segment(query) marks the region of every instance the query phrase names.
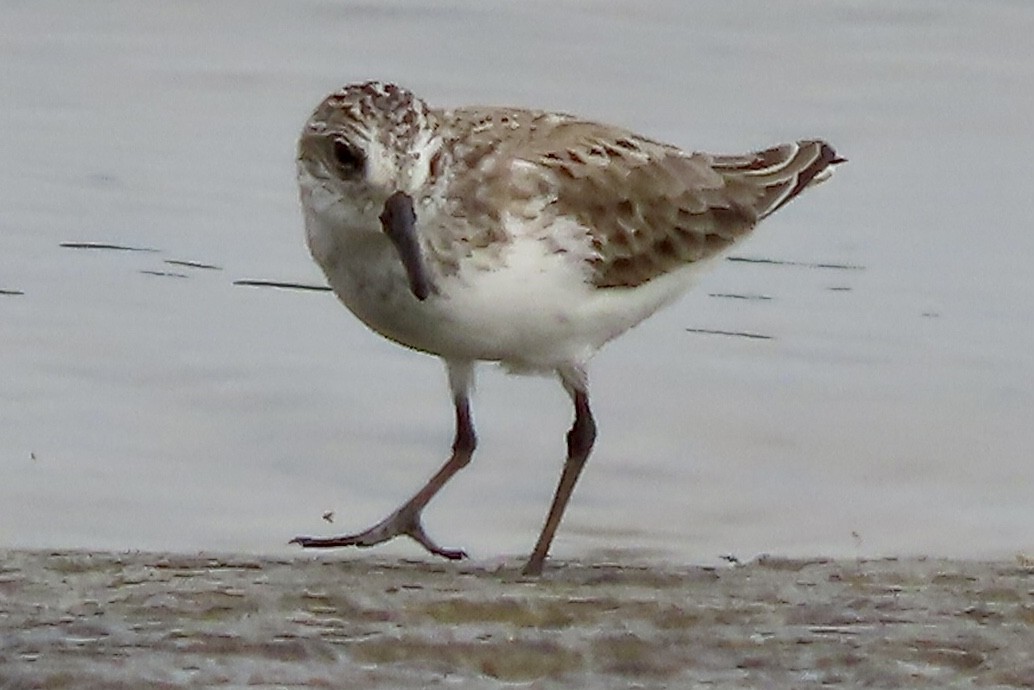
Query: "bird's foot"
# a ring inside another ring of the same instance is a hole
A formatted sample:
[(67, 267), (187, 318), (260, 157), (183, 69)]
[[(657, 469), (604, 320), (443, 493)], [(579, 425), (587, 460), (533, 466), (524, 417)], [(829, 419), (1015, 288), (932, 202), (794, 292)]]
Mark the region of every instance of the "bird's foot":
[(288, 542), (307, 548), (330, 548), (350, 546), (365, 548), (386, 542), (398, 536), (408, 536), (425, 548), (429, 553), (452, 560), (466, 559), (467, 554), (461, 549), (449, 549), (441, 547), (428, 536), (421, 522), (420, 511), (408, 509), (404, 506), (367, 530), (353, 534), (322, 538), (318, 537), (299, 536)]
[(537, 577), (542, 576), (545, 558), (546, 557), (533, 554), (523, 568), (521, 574), (527, 577)]

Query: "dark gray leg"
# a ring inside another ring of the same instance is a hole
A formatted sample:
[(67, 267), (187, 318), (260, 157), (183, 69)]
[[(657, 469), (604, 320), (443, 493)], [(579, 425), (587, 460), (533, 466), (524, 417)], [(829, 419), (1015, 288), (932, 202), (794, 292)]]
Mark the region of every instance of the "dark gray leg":
[(300, 536), (290, 541), (305, 548), (329, 548), (349, 546), (368, 547), (385, 542), (398, 536), (406, 535), (418, 542), (430, 553), (450, 559), (460, 559), (466, 556), (463, 550), (442, 548), (426, 534), (421, 521), (422, 510), (452, 477), (470, 462), (477, 441), (470, 410), (469, 391), (472, 383), (473, 363), (447, 363), (456, 416), (456, 432), (450, 458), (428, 482), (409, 500), (383, 520), (367, 530), (352, 534), (323, 538)]
[(596, 426), (590, 409), (584, 373), (579, 369), (571, 373), (561, 372), (561, 378), (573, 401), (575, 410), (575, 419), (572, 427), (567, 435), (567, 456), (557, 488), (544, 526), (532, 553), (523, 570), (523, 574), (535, 576), (540, 575), (551, 544), (569, 501), (575, 485), (592, 449), (596, 436)]

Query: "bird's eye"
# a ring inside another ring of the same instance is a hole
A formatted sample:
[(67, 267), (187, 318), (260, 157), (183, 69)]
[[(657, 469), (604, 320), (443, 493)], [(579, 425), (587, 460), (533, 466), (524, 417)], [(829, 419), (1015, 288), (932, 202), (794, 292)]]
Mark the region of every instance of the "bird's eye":
[(334, 158), (343, 171), (350, 175), (361, 175), (365, 167), (365, 156), (361, 150), (345, 141), (336, 138), (333, 143), (332, 150)]

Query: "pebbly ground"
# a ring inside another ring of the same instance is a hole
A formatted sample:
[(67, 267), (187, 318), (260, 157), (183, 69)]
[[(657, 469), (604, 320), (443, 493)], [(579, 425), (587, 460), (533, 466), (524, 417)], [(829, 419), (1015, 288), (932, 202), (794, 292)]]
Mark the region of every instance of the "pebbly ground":
[(521, 578), (517, 561), (496, 566), (377, 560), (361, 556), (277, 558), (175, 554), (0, 551), (0, 688), (327, 688), (522, 687), (539, 688), (788, 687), (1034, 687), (1034, 564), (1020, 557), (1014, 562), (979, 562), (926, 559), (853, 561), (764, 559), (720, 568), (610, 564), (554, 563), (542, 580)]

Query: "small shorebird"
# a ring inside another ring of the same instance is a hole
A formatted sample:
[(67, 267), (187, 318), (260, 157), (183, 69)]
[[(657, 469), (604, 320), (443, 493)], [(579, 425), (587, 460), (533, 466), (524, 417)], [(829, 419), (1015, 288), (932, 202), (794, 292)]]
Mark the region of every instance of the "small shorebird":
[(368, 328), (406, 347), (438, 356), (445, 362), (455, 410), (456, 428), (451, 457), (416, 494), (378, 524), (358, 533), (325, 538), (299, 537), (292, 542), (310, 548), (377, 545), (400, 535), (410, 536), (431, 553), (450, 559), (464, 558), (464, 551), (442, 548), (425, 533), (421, 511), (451, 477), (469, 463), (477, 443), (469, 404), (477, 361), (498, 362), (513, 373), (555, 373), (573, 401), (574, 423), (567, 435), (567, 457), (545, 524), (523, 572), (540, 575), (555, 532), (597, 435), (589, 403), (586, 367), (596, 350), (680, 296), (703, 270), (749, 234), (759, 221), (829, 175), (841, 159), (825, 141), (805, 140), (743, 155), (692, 154), (622, 129), (558, 113), (498, 107), (432, 108), (408, 90), (392, 84), (370, 82), (346, 86), (323, 99), (304, 126), (298, 144), (298, 175), (308, 246), (338, 297)]

